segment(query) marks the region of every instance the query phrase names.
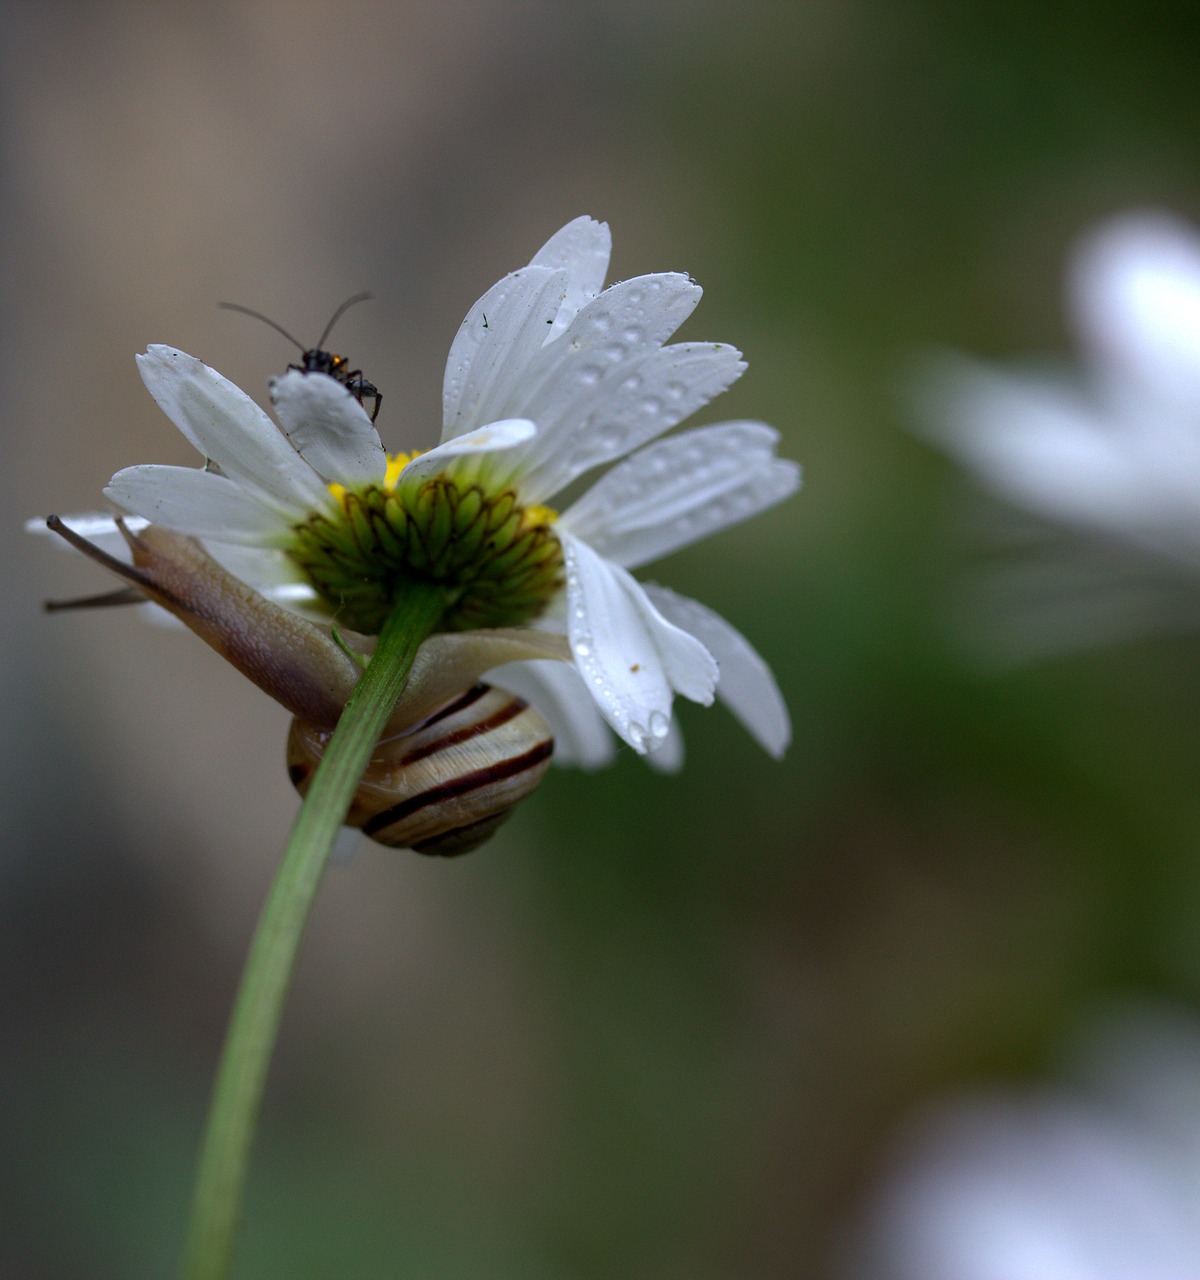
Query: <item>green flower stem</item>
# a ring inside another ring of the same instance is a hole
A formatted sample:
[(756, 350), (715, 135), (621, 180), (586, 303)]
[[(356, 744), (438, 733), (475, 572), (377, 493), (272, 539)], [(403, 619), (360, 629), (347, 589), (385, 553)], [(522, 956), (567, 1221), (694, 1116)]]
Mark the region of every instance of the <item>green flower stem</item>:
[(397, 600), (379, 636), (377, 648), (345, 708), (302, 805), (254, 937), (223, 1049), (196, 1177), (191, 1218), (182, 1267), (183, 1280), (225, 1280), (230, 1269), (253, 1136), (267, 1072), (302, 931), (333, 844), (371, 753), (403, 689), (419, 646), (434, 631), (447, 605), (442, 590), (428, 584), (411, 584)]

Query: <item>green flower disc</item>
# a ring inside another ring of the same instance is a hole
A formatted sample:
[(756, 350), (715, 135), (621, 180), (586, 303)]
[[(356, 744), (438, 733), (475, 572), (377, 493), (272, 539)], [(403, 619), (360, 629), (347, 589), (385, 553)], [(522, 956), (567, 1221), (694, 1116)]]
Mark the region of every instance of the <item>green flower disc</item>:
[(354, 491), (331, 485), (339, 509), (315, 514), (295, 529), (295, 540), (287, 551), (344, 626), (366, 634), (377, 634), (388, 615), (399, 583), (415, 578), (444, 586), (448, 609), (440, 629), (449, 630), (523, 626), (535, 619), (562, 585), (562, 550), (550, 527), (555, 514), (544, 507), (522, 507), (511, 489), (489, 494), (476, 483), (462, 487), (443, 474), (417, 485), (373, 486)]

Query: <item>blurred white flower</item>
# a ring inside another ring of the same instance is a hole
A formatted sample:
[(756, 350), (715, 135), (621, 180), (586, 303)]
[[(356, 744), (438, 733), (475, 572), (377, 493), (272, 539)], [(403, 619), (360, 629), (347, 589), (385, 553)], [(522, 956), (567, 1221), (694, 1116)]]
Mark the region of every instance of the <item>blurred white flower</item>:
[(1200, 1280), (1200, 1024), (1180, 1013), (1138, 1009), (1107, 1017), (1074, 1055), (1071, 1085), (979, 1094), (941, 1103), (916, 1118), (899, 1141), (850, 1241), (839, 1275), (846, 1280)]
[[(768, 752), (781, 755), (791, 733), (785, 706), (767, 667), (737, 630), (698, 603), (637, 582), (629, 571), (755, 514), (796, 491), (800, 468), (774, 456), (779, 434), (759, 421), (727, 422), (657, 439), (730, 385), (746, 367), (734, 347), (710, 342), (666, 343), (699, 302), (702, 290), (682, 273), (651, 274), (602, 288), (612, 245), (607, 225), (583, 216), (562, 227), (524, 267), (503, 278), (472, 307), (453, 341), (445, 373), (441, 441), (429, 450), (389, 456), (359, 398), (333, 377), (294, 368), (272, 382), (271, 398), (283, 432), (248, 396), (198, 359), (167, 346), (153, 345), (138, 361), (143, 380), (163, 411), (205, 458), (204, 467), (134, 466), (115, 474), (105, 494), (134, 516), (201, 539), (220, 563), (274, 601), (360, 632), (376, 633), (390, 611), (396, 585), (408, 576), (436, 583), (445, 590), (444, 630), (539, 626), (568, 637), (573, 667), (516, 669), (511, 681), (542, 707), (559, 735), (561, 760), (594, 766), (614, 751), (608, 729), (667, 769), (682, 761), (672, 706), (675, 693), (706, 705), (721, 696)], [(112, 550), (120, 548), (111, 519), (75, 516), (66, 522)], [(544, 505), (586, 473), (616, 463), (561, 513)]]
[(927, 432), (993, 491), (1041, 521), (1042, 540), (1032, 520), (1022, 531), (1028, 557), (987, 583), (988, 611), (1002, 617), (1016, 607), (1041, 633), (1027, 638), (1034, 649), (1093, 643), (1140, 632), (1200, 624), (1200, 286), (1200, 231), (1165, 213), (1132, 213), (1103, 224), (1080, 244), (1071, 266), (1068, 292), (1071, 316), (1081, 346), (1081, 368), (1073, 374), (999, 368), (957, 356), (939, 361), (925, 388), (922, 407)]

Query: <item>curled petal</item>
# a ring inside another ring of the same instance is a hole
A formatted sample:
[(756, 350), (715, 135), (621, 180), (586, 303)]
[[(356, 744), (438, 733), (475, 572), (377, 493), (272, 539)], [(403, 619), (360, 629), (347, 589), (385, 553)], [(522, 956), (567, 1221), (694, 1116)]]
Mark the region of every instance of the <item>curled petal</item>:
[(761, 746), (777, 760), (782, 757), (791, 739), (791, 724), (785, 701), (767, 664), (741, 633), (719, 615), (702, 604), (655, 584), (645, 584), (646, 593), (663, 616), (700, 640), (717, 661), (720, 672), (716, 697), (725, 704)]
[(385, 476), (387, 460), (378, 434), (364, 408), (348, 389), (335, 379), (323, 373), (290, 370), (270, 383), (272, 403), (288, 437), (307, 463), (325, 479), (348, 487), (381, 482)]
[(148, 390), (170, 419), (205, 458), (214, 461), (227, 476), (238, 478), (270, 496), (277, 504), (299, 513), (321, 498), (323, 488), (317, 476), (258, 405), (241, 390), (199, 360), (173, 348), (156, 344), (137, 358), (139, 371)]
[(712, 700), (718, 677), (717, 664), (701, 642), (665, 619), (655, 608), (639, 584), (627, 572), (601, 558), (584, 543), (563, 530), (560, 534), (567, 566), (568, 627), (573, 658), (601, 712), (618, 734), (641, 754), (658, 747), (670, 732), (672, 696), (676, 692), (708, 706)]

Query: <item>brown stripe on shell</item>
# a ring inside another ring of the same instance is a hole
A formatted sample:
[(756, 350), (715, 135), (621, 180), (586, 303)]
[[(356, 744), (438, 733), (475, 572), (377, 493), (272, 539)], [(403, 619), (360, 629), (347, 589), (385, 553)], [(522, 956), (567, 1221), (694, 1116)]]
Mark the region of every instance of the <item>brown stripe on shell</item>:
[(424, 808), (466, 796), (475, 791), (507, 780), (550, 760), (553, 748), (552, 740), (546, 740), (520, 756), (487, 766), (403, 801), (377, 815), (362, 826), (364, 833), (376, 838), (389, 827), (397, 824)]
[(402, 764), (411, 764), (437, 752), (466, 741), (475, 736), (488, 733), (500, 727), (524, 712), (528, 706), (519, 699), (514, 698), (492, 714), (471, 725), (466, 725), (448, 733), (440, 739), (428, 742), (415, 748), (404, 757)]
[(488, 693), (490, 686), (483, 683), (478, 683), (457, 698), (448, 703), (425, 719), (420, 727), (425, 728), (437, 723), (446, 718), (457, 714), (473, 704)]
[[(490, 837), (515, 805), (534, 790), (549, 766), (554, 741), (544, 720), (527, 702), (504, 690), (479, 684), (457, 696), (417, 725), (380, 741), (362, 778), (345, 821), (381, 843), (449, 857), (476, 847)], [(288, 767), (301, 792), (305, 790), (327, 743), (329, 734), (294, 720), (288, 746)]]

